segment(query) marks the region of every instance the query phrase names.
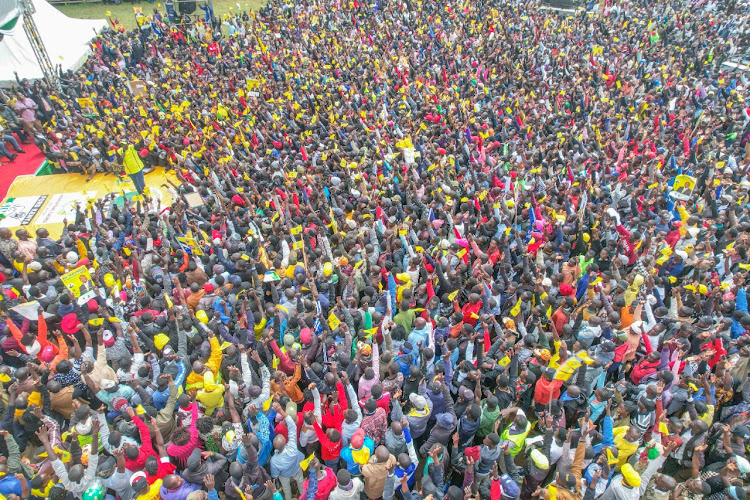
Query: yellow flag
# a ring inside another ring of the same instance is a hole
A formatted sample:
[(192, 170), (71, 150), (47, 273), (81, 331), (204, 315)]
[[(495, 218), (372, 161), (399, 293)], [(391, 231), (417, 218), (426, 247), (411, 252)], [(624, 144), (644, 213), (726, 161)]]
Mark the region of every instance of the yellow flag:
[(521, 299), (519, 298), (516, 303), (514, 307), (512, 308), (510, 312), (511, 316), (516, 317), (520, 314), (521, 309), (520, 305), (521, 303)]
[(371, 337), (377, 332), (378, 328), (376, 327), (374, 328), (372, 328), (363, 330), (363, 331), (365, 334), (365, 338), (369, 338)]
[(331, 313), (328, 318), (329, 324), (330, 329), (333, 330), (338, 327), (341, 322), (340, 321), (336, 316), (334, 313)]
[(299, 463), (303, 471), (307, 471), (308, 468), (311, 461), (315, 458), (315, 454), (313, 453)]
[(270, 408), (273, 401), (273, 397), (270, 397), (268, 400), (263, 403), (263, 409), (264, 411), (268, 411)]

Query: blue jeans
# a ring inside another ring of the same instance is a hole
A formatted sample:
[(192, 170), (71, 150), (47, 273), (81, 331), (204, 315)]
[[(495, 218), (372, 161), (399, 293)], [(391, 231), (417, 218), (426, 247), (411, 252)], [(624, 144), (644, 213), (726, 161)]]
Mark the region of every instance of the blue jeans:
[(16, 152), (21, 152), (21, 148), (18, 143), (16, 139), (10, 134), (4, 134), (3, 137), (3, 141), (6, 141), (11, 143)]
[(143, 171), (142, 170), (134, 174), (129, 174), (129, 176), (133, 182), (137, 192), (142, 195), (145, 187), (145, 183)]
[(331, 468), (334, 474), (338, 473), (339, 467), (339, 460), (325, 460), (324, 462), (326, 467)]
[(14, 137), (8, 134), (9, 135), (4, 135), (0, 141), (0, 156), (3, 156), (9, 159), (14, 155), (5, 147), (5, 141), (9, 141), (14, 148), (19, 153), (21, 149), (18, 143)]
[(7, 157), (5, 158), (11, 159), (13, 154), (6, 149), (4, 143), (0, 141), (0, 156)]

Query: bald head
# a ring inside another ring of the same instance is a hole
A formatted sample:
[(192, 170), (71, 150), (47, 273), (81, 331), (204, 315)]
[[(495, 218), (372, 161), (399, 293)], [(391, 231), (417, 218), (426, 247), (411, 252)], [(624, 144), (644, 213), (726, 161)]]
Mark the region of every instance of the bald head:
[(273, 441), (273, 446), (275, 450), (282, 451), (286, 445), (287, 443), (286, 437), (285, 439), (283, 435), (277, 434), (279, 435), (276, 435)]

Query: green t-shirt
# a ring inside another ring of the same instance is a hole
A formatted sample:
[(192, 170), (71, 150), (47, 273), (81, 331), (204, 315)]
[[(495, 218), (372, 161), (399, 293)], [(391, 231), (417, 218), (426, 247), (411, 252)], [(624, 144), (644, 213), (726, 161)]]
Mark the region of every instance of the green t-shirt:
[(404, 311), (400, 311), (394, 318), (394, 322), (395, 324), (403, 326), (405, 330), (407, 337), (410, 332), (415, 318), (416, 318), (416, 312), (412, 309)]

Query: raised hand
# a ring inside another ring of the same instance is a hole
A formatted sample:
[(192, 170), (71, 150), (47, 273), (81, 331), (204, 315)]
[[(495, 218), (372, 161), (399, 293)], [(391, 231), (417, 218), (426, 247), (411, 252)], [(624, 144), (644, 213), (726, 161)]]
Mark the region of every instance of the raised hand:
[(214, 475), (210, 474), (208, 474), (204, 477), (203, 481), (206, 488), (209, 492), (214, 490), (215, 488), (215, 480)]

